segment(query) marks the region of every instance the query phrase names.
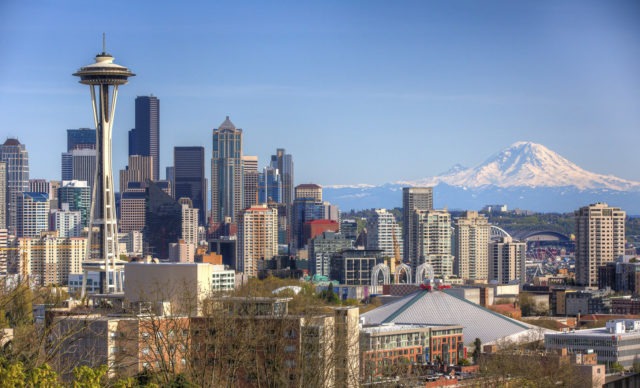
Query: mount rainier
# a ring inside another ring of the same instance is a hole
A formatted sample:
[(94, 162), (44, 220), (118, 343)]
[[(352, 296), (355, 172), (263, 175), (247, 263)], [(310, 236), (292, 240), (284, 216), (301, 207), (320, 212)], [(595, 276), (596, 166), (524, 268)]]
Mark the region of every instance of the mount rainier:
[(464, 209), (477, 210), (488, 204), (506, 204), (510, 209), (517, 208), (545, 212), (568, 212), (595, 202), (606, 202), (610, 205), (620, 207), (629, 214), (640, 214), (640, 182), (629, 181), (610, 175), (597, 174), (585, 170), (542, 145), (530, 142), (517, 142), (493, 156), (474, 168), (468, 168), (458, 165), (438, 176), (411, 181), (399, 181), (378, 186), (370, 185), (324, 186), (324, 198), (340, 207), (344, 211), (355, 209), (401, 207), (402, 187), (413, 186), (434, 186), (434, 204), (436, 208)]

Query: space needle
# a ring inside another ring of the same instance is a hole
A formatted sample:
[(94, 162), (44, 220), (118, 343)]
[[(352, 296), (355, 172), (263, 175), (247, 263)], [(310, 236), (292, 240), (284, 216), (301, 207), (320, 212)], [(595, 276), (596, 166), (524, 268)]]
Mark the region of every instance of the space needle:
[(129, 77), (136, 76), (128, 68), (114, 63), (114, 57), (106, 52), (105, 43), (103, 35), (103, 51), (95, 56), (95, 62), (81, 68), (73, 75), (79, 77), (81, 84), (89, 85), (96, 131), (96, 168), (92, 193), (87, 251), (83, 265), (83, 273), (82, 296), (86, 296), (86, 289), (88, 272), (98, 272), (100, 276), (100, 292), (108, 294), (119, 293), (123, 291), (123, 262), (119, 260), (118, 247), (118, 236), (113, 175), (112, 170), (112, 130), (118, 90), (118, 86), (126, 84)]

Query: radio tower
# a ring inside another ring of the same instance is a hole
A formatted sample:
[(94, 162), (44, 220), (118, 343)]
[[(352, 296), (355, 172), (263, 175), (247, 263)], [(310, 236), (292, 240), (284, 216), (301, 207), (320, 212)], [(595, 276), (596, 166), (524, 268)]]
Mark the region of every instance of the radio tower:
[(136, 76), (129, 69), (114, 63), (114, 57), (107, 53), (105, 49), (105, 39), (103, 34), (103, 52), (95, 56), (95, 63), (82, 67), (72, 75), (80, 77), (80, 84), (89, 85), (96, 131), (96, 146), (97, 154), (95, 178), (92, 190), (92, 197), (86, 258), (83, 263), (83, 275), (82, 296), (85, 297), (88, 271), (100, 273), (100, 285), (101, 293), (111, 294), (123, 291), (123, 278), (122, 274), (123, 264), (119, 259), (118, 251), (117, 224), (112, 168), (112, 135), (113, 121), (117, 97), (118, 86), (126, 84), (129, 77)]

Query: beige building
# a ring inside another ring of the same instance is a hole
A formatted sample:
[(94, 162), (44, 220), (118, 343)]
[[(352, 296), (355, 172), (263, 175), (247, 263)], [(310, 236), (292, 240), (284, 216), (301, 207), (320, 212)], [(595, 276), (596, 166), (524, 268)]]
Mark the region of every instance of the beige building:
[(317, 201), (322, 201), (322, 186), (315, 184), (300, 184), (294, 188), (295, 194), (295, 199), (304, 198), (311, 198)]
[(269, 208), (265, 205), (258, 205), (241, 211), (238, 224), (238, 247), (237, 270), (250, 277), (257, 276), (259, 264), (259, 260), (266, 260), (270, 259), (278, 254), (278, 215), (276, 209)]
[(125, 170), (121, 170), (119, 175), (120, 191), (123, 192), (127, 190), (129, 182), (144, 182), (147, 180), (152, 180), (154, 175), (153, 167), (154, 163), (153, 156), (129, 155), (128, 160), (128, 165)]
[(415, 235), (416, 250), (417, 256), (413, 262), (414, 266), (414, 271), (420, 264), (427, 263), (431, 264), (436, 276), (447, 277), (453, 275), (453, 263), (454, 259), (451, 253), (451, 218), (450, 213), (446, 210), (417, 210), (413, 212), (414, 224), (417, 231)]
[(603, 266), (625, 253), (625, 221), (626, 213), (619, 208), (609, 206), (605, 203), (597, 203), (579, 209), (575, 213), (576, 250), (575, 254), (576, 270), (576, 282), (581, 285), (598, 287), (598, 267)]
[(86, 254), (87, 239), (83, 237), (65, 238), (57, 237), (56, 232), (47, 232), (36, 238), (18, 238), (18, 253), (12, 266), (15, 273), (28, 275), (37, 284), (44, 286), (54, 284), (67, 286), (70, 273), (81, 273), (81, 264)]
[(518, 279), (520, 284), (524, 284), (526, 273), (525, 269), (526, 249), (526, 242), (515, 241), (510, 237), (502, 237), (489, 243), (489, 257), (488, 276), (490, 281), (495, 281), (499, 284), (507, 284)]
[(490, 235), (490, 226), (486, 217), (480, 214), (476, 211), (467, 211), (463, 217), (456, 218), (454, 224), (454, 232), (455, 240), (453, 254), (455, 258), (454, 263), (454, 273), (461, 278), (475, 280), (484, 279), (488, 279), (488, 251)]
[(156, 263), (133, 262), (125, 264), (125, 281), (124, 286), (125, 300), (131, 305), (133, 310), (145, 311), (150, 309), (160, 315), (192, 314), (201, 312), (203, 299), (211, 293), (213, 274), (217, 269), (212, 265), (207, 263)]

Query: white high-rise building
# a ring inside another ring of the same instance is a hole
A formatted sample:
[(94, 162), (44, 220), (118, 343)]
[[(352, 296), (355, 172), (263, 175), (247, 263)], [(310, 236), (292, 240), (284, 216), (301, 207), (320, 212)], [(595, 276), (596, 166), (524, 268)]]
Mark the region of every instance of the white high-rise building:
[(198, 209), (194, 209), (190, 204), (190, 201), (187, 203), (180, 201), (182, 205), (182, 239), (185, 243), (193, 245), (195, 247), (198, 243)]
[(266, 205), (256, 205), (241, 212), (240, 219), (238, 223), (238, 255), (236, 268), (238, 272), (242, 272), (249, 277), (257, 277), (259, 266), (259, 260), (269, 260), (278, 254), (278, 218), (277, 209), (268, 208)]
[(489, 243), (489, 265), (488, 269), (489, 275), (489, 281), (496, 282), (499, 284), (508, 284), (518, 280), (520, 284), (524, 284), (526, 273), (525, 267), (526, 253), (526, 242), (515, 241), (510, 237), (501, 237)]
[(455, 258), (454, 273), (462, 279), (488, 279), (488, 251), (490, 236), (490, 226), (486, 217), (480, 214), (476, 211), (467, 211), (463, 217), (456, 218), (454, 224), (454, 248), (453, 253)]
[(368, 249), (375, 249), (383, 251), (382, 256), (390, 258), (395, 257), (395, 248), (397, 243), (398, 250), (400, 250), (402, 246), (401, 229), (396, 220), (394, 215), (385, 209), (375, 209), (375, 215), (369, 222), (367, 226), (368, 236)]
[(17, 208), (17, 237), (39, 237), (41, 232), (49, 230), (49, 218), (50, 204), (48, 194), (35, 192), (24, 192), (18, 197)]
[(62, 203), (62, 209), (56, 209), (52, 211), (51, 216), (55, 230), (57, 231), (59, 237), (80, 237), (83, 228), (81, 211), (75, 211), (69, 210), (69, 203)]
[(598, 286), (598, 267), (603, 266), (612, 261), (619, 256), (624, 255), (625, 247), (625, 224), (626, 212), (618, 208), (609, 206), (605, 203), (597, 203), (578, 209), (575, 214), (576, 250), (575, 254), (576, 270), (576, 280), (578, 284), (588, 286)]
[(450, 213), (446, 210), (415, 210), (413, 214), (414, 225), (417, 230), (416, 237), (417, 256), (413, 270), (415, 271), (418, 265), (425, 263), (432, 264), (435, 276), (447, 277), (453, 275), (453, 257), (451, 247), (451, 218)]

